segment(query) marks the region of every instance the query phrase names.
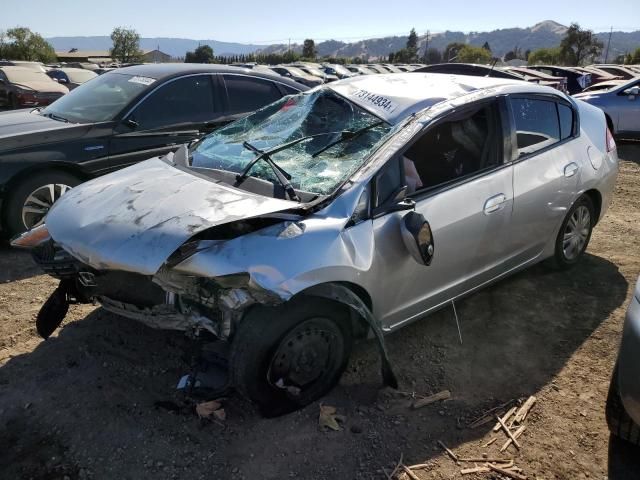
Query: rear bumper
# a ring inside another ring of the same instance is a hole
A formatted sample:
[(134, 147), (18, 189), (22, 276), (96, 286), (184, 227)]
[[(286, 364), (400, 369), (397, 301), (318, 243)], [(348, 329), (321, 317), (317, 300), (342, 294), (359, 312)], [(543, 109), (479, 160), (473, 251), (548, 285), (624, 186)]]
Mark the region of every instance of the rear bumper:
[(640, 425), (640, 279), (636, 286), (634, 294), (627, 311), (626, 315), (618, 361), (618, 380), (620, 395), (621, 399), (626, 411), (636, 424)]

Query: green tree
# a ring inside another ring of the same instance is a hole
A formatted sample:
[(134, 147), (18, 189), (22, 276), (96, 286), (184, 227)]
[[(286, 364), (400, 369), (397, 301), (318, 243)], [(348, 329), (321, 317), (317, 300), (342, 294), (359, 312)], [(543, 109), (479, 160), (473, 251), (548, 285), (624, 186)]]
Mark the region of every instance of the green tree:
[(215, 59), (213, 49), (208, 45), (201, 45), (196, 48), (193, 52), (190, 51), (186, 53), (185, 59), (185, 63), (214, 63)]
[(560, 47), (554, 47), (552, 48), (543, 48), (530, 52), (527, 60), (529, 65), (543, 64), (550, 65), (556, 64), (560, 63)]
[(442, 61), (442, 54), (438, 49), (434, 48), (429, 48), (425, 53), (424, 57), (423, 58), (423, 62), (427, 64), (434, 64), (441, 63)]
[(305, 39), (303, 44), (302, 53), (302, 57), (309, 59), (315, 59), (317, 55), (317, 52), (314, 40), (312, 39)]
[(560, 61), (565, 64), (574, 66), (583, 64), (592, 60), (601, 54), (603, 47), (603, 43), (598, 40), (593, 31), (581, 29), (578, 23), (572, 23), (565, 34), (560, 44)]
[(633, 53), (629, 54), (627, 58), (626, 57), (624, 63), (629, 64), (640, 64), (640, 48), (637, 48)]
[(458, 51), (456, 61), (463, 63), (472, 63), (485, 64), (491, 62), (491, 53), (483, 48), (469, 45), (465, 45)]
[(140, 40), (140, 36), (135, 30), (122, 27), (115, 27), (111, 34), (112, 46), (110, 51), (113, 58), (123, 63), (129, 63), (138, 61), (143, 56), (139, 46)]
[(40, 35), (24, 27), (16, 27), (0, 33), (0, 58), (5, 58), (15, 60), (37, 61), (44, 62), (51, 62), (56, 60), (55, 52), (52, 46)]
[(458, 52), (467, 44), (457, 42), (453, 42), (446, 45), (442, 60), (444, 62), (461, 61), (456, 59)]
[(415, 28), (412, 28), (408, 37), (406, 44), (405, 51), (406, 51), (405, 56), (404, 63), (415, 63), (418, 59), (418, 37), (416, 33)]

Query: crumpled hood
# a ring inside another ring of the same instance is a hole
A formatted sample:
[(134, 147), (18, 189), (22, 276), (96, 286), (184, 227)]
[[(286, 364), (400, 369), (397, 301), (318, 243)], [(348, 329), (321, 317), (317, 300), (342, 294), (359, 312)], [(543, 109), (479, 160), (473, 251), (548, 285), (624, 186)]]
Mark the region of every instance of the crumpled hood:
[(192, 236), (210, 227), (238, 220), (281, 211), (297, 206), (296, 202), (263, 197), (208, 180), (174, 167), (159, 158), (155, 158), (78, 186), (63, 196), (50, 211), (45, 221), (52, 238), (66, 250), (81, 261), (97, 269), (115, 269), (153, 275), (173, 252)]

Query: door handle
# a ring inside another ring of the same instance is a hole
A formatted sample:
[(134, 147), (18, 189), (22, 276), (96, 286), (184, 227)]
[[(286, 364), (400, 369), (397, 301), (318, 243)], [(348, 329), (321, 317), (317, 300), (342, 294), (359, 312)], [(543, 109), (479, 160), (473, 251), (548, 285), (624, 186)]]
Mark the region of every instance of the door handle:
[(569, 178), (573, 176), (578, 172), (579, 166), (574, 162), (570, 163), (564, 167), (564, 176), (568, 178)]
[(503, 208), (507, 198), (505, 194), (501, 193), (491, 197), (487, 199), (484, 205), (484, 211), (485, 215), (493, 213), (502, 209)]

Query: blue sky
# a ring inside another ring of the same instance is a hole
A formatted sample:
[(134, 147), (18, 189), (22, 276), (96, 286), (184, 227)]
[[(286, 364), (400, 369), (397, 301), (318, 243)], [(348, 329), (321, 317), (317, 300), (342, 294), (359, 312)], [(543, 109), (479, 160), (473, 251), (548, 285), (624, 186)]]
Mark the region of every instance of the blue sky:
[(619, 30), (627, 31), (640, 29), (640, 0), (583, 0), (575, 1), (543, 0), (529, 1), (484, 0), (480, 1), (407, 0), (403, 2), (384, 0), (349, 0), (291, 1), (240, 0), (219, 2), (207, 0), (0, 0), (0, 31), (17, 25), (29, 27), (45, 36), (108, 35), (114, 26), (132, 27), (145, 37), (175, 37), (265, 44), (285, 42), (290, 38), (294, 42), (310, 37), (318, 41), (332, 38), (345, 41), (391, 35), (405, 35), (413, 26), (421, 35), (428, 29), (434, 32), (447, 30), (484, 31), (500, 28), (532, 26), (540, 21), (550, 19), (566, 25), (573, 21), (596, 31)]

